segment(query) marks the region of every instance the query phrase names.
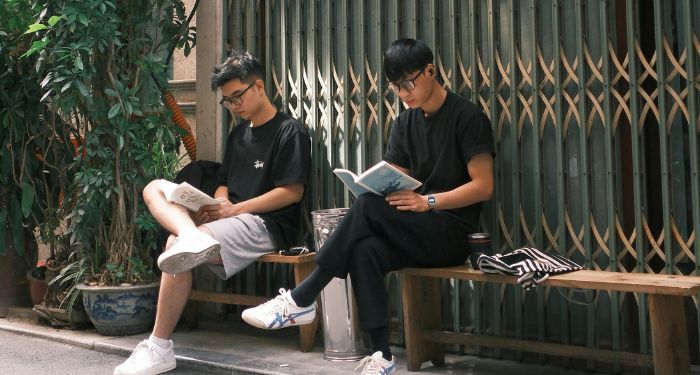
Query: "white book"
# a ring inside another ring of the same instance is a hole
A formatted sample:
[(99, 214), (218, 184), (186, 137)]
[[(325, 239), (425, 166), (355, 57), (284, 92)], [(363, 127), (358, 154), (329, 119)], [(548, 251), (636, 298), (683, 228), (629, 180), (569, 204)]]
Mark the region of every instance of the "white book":
[(186, 182), (178, 184), (166, 180), (162, 180), (158, 183), (167, 200), (180, 205), (188, 209), (188, 210), (196, 212), (203, 206), (208, 205), (216, 205), (221, 204), (221, 201), (217, 200)]
[(349, 170), (338, 168), (333, 171), (338, 177), (355, 196), (369, 192), (384, 196), (396, 191), (409, 190), (414, 190), (423, 184), (416, 180), (385, 161), (381, 161), (358, 176)]

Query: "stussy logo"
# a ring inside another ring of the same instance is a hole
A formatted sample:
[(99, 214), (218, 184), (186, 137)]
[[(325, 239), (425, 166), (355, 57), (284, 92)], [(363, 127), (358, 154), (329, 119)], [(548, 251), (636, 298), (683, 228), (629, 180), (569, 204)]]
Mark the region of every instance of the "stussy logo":
[(257, 169), (263, 168), (264, 164), (264, 162), (259, 160), (256, 160), (254, 163), (254, 168)]

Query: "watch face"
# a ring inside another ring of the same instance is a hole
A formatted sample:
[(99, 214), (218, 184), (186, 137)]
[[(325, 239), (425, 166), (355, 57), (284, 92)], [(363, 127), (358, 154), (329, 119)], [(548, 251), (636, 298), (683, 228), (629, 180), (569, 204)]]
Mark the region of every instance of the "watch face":
[(432, 196), (429, 196), (427, 201), (429, 206), (432, 208), (435, 206), (436, 202), (436, 201), (435, 197), (431, 195)]

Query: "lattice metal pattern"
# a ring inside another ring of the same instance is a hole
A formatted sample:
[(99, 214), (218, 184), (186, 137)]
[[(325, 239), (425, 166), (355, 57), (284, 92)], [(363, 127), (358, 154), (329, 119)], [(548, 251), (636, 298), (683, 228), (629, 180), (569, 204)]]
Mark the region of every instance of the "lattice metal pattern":
[[(267, 89), (276, 104), (304, 122), (313, 136), (314, 168), (312, 188), (314, 209), (348, 205), (350, 198), (330, 172), (337, 166), (360, 171), (380, 160), (394, 119), (404, 108), (386, 88), (380, 60), (387, 45), (399, 36), (424, 39), (435, 51), (437, 72), (445, 87), (477, 103), (491, 119), (496, 139), (497, 194), (484, 213), (484, 227), (494, 234), (494, 246), (499, 252), (526, 245), (561, 253), (591, 268), (627, 272), (700, 274), (700, 184), (698, 173), (700, 126), (700, 45), (698, 1), (514, 0), (462, 1), (252, 0), (230, 2), (229, 48), (246, 48), (263, 57), (268, 70)], [(570, 305), (549, 289), (526, 295), (516, 288), (452, 283), (445, 288), (453, 297), (446, 311), (456, 328), (510, 335), (645, 352), (649, 350), (645, 297), (640, 295), (604, 294), (596, 304), (583, 308)], [(698, 356), (699, 299), (693, 301), (694, 356)]]

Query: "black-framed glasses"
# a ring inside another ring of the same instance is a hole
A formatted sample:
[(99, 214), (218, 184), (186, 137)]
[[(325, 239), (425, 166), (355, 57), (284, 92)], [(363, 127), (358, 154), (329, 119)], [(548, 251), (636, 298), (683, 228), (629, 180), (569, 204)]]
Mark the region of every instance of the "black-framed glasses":
[(236, 95), (228, 96), (223, 97), (220, 103), (222, 105), (228, 109), (230, 109), (234, 106), (238, 106), (242, 104), (242, 96), (258, 81), (254, 81), (254, 82), (247, 86), (244, 90), (237, 94)]
[(415, 82), (418, 78), (424, 72), (426, 67), (423, 67), (414, 77), (410, 79), (406, 79), (398, 82), (389, 82), (387, 85), (388, 87), (393, 93), (398, 94), (402, 88), (408, 91), (411, 91), (415, 89)]

